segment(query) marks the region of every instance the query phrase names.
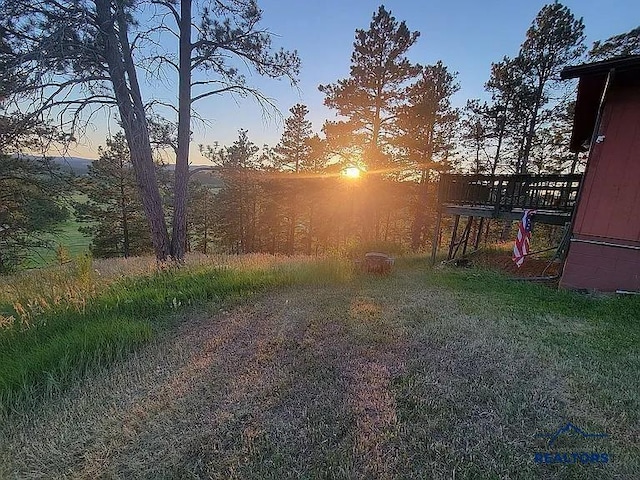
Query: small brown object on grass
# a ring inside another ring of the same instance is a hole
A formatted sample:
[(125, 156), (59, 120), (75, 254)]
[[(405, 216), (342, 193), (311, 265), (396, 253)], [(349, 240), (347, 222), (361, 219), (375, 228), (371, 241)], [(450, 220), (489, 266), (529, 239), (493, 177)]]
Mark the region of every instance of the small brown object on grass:
[(385, 274), (383, 275), (389, 274), (394, 263), (394, 259), (386, 254), (378, 252), (366, 252), (363, 264), (363, 270), (368, 273)]

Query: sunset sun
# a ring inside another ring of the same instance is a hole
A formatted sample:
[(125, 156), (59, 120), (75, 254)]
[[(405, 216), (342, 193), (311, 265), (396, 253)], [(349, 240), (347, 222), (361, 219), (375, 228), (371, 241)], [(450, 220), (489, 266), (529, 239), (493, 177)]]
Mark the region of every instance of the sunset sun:
[(358, 167), (352, 166), (348, 167), (343, 170), (343, 175), (348, 178), (355, 179), (360, 177), (361, 175), (361, 171)]

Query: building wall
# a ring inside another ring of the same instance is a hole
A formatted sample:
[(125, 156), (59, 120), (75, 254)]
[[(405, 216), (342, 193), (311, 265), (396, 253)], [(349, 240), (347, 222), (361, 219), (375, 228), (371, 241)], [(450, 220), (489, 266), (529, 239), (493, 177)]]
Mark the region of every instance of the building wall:
[(560, 287), (574, 289), (584, 289), (610, 292), (618, 290), (635, 291), (640, 291), (640, 250), (626, 249), (586, 243), (573, 242), (570, 248), (570, 252), (566, 261)]
[[(603, 114), (599, 135), (604, 135), (604, 140), (594, 146), (591, 152), (573, 230), (573, 237), (560, 286), (570, 288), (580, 288), (610, 291), (619, 289), (628, 290), (640, 290), (640, 171), (640, 81), (629, 76), (614, 80)], [(585, 241), (622, 246), (597, 245)]]

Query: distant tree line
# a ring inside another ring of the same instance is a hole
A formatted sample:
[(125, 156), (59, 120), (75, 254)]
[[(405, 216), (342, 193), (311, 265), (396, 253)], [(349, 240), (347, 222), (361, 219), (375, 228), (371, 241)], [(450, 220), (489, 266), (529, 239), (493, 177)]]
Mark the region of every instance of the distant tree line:
[[(135, 3), (94, 0), (28, 3), (23, 0), (6, 0), (0, 27), (1, 108), (0, 183), (0, 271), (17, 266), (31, 248), (50, 244), (45, 238), (68, 213), (69, 180), (48, 161), (22, 154), (52, 142), (70, 140), (100, 106), (117, 106), (122, 132), (110, 137), (86, 176), (74, 184), (89, 200), (72, 205), (96, 256), (129, 256), (153, 251), (159, 260), (183, 258), (185, 251), (217, 252), (325, 253), (348, 250), (357, 244), (391, 243), (415, 250), (426, 248), (431, 238), (437, 177), (441, 172), (509, 173), (578, 172), (586, 159), (568, 152), (575, 85), (559, 82), (559, 70), (572, 63), (640, 53), (640, 27), (595, 44), (585, 56), (584, 23), (558, 2), (544, 6), (534, 19), (516, 55), (493, 62), (485, 87), (487, 99), (470, 99), (464, 108), (454, 108), (452, 98), (460, 90), (455, 74), (441, 60), (431, 65), (414, 64), (407, 56), (421, 36), (381, 6), (374, 12), (369, 28), (356, 30), (348, 77), (318, 87), (338, 118), (324, 123), (321, 136), (313, 132), (306, 105), (292, 106), (280, 142), (274, 147), (257, 147), (244, 129), (232, 145), (200, 146), (221, 184), (216, 188), (196, 182), (189, 170), (189, 152), (192, 105), (200, 99), (228, 92), (252, 96), (268, 109), (269, 100), (249, 85), (230, 58), (235, 58), (267, 77), (285, 77), (295, 83), (300, 61), (296, 53), (272, 48), (270, 32), (258, 26), (263, 15), (254, 0), (217, 1), (210, 9), (202, 2), (149, 2), (162, 19), (167, 12), (174, 23), (148, 26), (135, 22), (140, 11)], [(136, 64), (153, 73), (174, 70), (177, 81), (176, 102), (170, 105), (143, 101)], [(155, 48), (159, 36), (170, 29), (177, 42), (178, 55)], [(162, 167), (154, 152), (160, 149), (176, 161), (174, 172)], [(343, 176), (346, 168), (359, 168), (361, 178)], [(173, 110), (175, 121), (162, 117)]]

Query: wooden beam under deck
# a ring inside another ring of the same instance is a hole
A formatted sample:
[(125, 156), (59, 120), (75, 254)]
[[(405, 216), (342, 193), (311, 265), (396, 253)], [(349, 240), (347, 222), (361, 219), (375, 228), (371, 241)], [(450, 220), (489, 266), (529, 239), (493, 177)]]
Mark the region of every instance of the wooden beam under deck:
[[(514, 221), (518, 221), (522, 218), (524, 211), (521, 209), (515, 209), (511, 211), (497, 211), (493, 208), (489, 207), (484, 207), (443, 205), (440, 213), (446, 215), (455, 215), (471, 217), (489, 218)], [(533, 218), (534, 223), (538, 223), (554, 225), (563, 225), (571, 219), (571, 213), (540, 210), (536, 212)]]

